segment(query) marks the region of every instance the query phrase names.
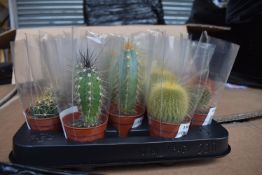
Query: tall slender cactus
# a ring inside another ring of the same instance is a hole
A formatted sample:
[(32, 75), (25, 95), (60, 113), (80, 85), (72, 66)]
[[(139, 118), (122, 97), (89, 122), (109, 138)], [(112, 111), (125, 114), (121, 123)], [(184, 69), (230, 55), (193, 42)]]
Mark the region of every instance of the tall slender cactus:
[(118, 58), (113, 70), (113, 76), (111, 76), (113, 84), (113, 101), (117, 104), (118, 112), (124, 115), (132, 115), (136, 114), (136, 105), (142, 100), (143, 82), (143, 65), (140, 58), (133, 45), (129, 40), (125, 45), (123, 52), (123, 54)]
[(74, 80), (75, 90), (74, 94), (76, 98), (75, 99), (76, 103), (77, 103), (79, 108), (82, 113), (84, 120), (83, 127), (94, 126), (98, 124), (99, 124), (99, 117), (101, 113), (102, 103), (103, 91), (101, 79), (98, 73), (94, 64), (95, 60), (89, 55), (88, 49), (85, 55), (81, 53), (80, 52), (81, 60), (81, 61), (76, 67)]

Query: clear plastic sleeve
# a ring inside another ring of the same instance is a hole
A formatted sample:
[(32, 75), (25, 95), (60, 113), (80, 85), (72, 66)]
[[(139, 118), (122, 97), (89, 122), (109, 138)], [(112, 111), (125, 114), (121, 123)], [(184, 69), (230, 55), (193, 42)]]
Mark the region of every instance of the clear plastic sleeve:
[[(16, 50), (20, 49), (20, 53), (26, 53), (20, 56), (16, 55), (15, 66), (15, 76), (19, 94), (21, 98), (22, 105), (24, 109), (23, 112), (26, 117), (26, 119), (29, 129), (36, 131), (57, 131), (61, 129), (57, 106), (55, 99), (55, 93), (53, 88), (51, 85), (50, 77), (45, 64), (42, 58), (41, 47), (39, 35), (33, 35), (25, 34), (25, 40), (19, 41), (15, 43)], [(20, 70), (25, 68), (25, 72), (21, 73)], [(25, 45), (21, 47), (21, 41)]]
[(153, 136), (168, 138), (177, 138), (181, 137), (187, 133), (189, 128), (191, 118), (194, 113), (197, 104), (201, 96), (202, 92), (200, 89), (200, 84), (206, 81), (208, 74), (208, 67), (213, 48), (213, 46), (209, 45), (204, 46), (202, 42), (194, 43), (190, 40), (182, 36), (172, 36), (162, 32), (152, 32), (155, 37), (153, 58), (150, 70), (150, 74), (147, 89), (147, 110), (149, 121), (150, 135)]
[(73, 75), (72, 73), (73, 69), (74, 57), (73, 53), (74, 47), (74, 43), (72, 29), (71, 32), (65, 32), (59, 35), (51, 35), (44, 32), (40, 32), (41, 44), (41, 50), (45, 63), (47, 66), (51, 81), (56, 93), (56, 99), (58, 106), (60, 112), (69, 108), (72, 107), (72, 100), (73, 96), (72, 91), (73, 93), (72, 84)]
[(216, 109), (216, 105), (227, 81), (233, 65), (238, 52), (239, 46), (235, 44), (219, 39), (208, 36), (205, 31), (202, 35), (203, 40), (207, 43), (215, 46), (215, 50), (210, 62), (209, 69), (209, 75), (207, 81), (202, 85), (203, 89), (203, 93), (200, 99), (196, 110), (192, 120), (192, 125), (207, 125), (211, 123), (215, 113)]
[(146, 66), (145, 62), (146, 58), (150, 56), (149, 47), (150, 36), (146, 32), (142, 33), (143, 32), (125, 36), (112, 36), (113, 40), (117, 47), (114, 47), (114, 53), (111, 64), (110, 78), (112, 98), (109, 112), (110, 120), (112, 124), (118, 131), (119, 137), (127, 137), (129, 131), (133, 128), (139, 127), (142, 123), (144, 117), (145, 107), (145, 100), (144, 96), (145, 86), (145, 78)]
[(15, 78), (16, 86), (20, 100), (23, 110), (22, 112), (25, 118), (28, 128), (29, 129), (31, 129), (27, 119), (27, 113), (25, 112), (29, 107), (31, 103), (32, 100), (31, 95), (32, 79), (30, 70), (28, 62), (27, 50), (26, 45), (26, 40), (17, 40), (12, 45), (11, 44), (13, 53), (14, 61), (14, 74)]
[[(50, 59), (48, 64), (49, 69), (51, 69), (55, 78), (52, 82), (57, 85), (59, 90), (56, 94), (58, 104), (60, 113), (60, 117), (62, 124), (65, 136), (67, 139), (79, 142), (91, 142), (104, 137), (104, 133), (107, 125), (108, 117), (108, 110), (110, 99), (108, 76), (108, 71), (110, 48), (106, 46), (112, 46), (110, 38), (105, 35), (94, 34), (77, 28), (73, 28), (71, 33), (67, 33), (63, 35), (52, 36), (45, 34), (43, 36), (46, 53), (54, 53), (55, 58)], [(55, 68), (57, 64), (61, 68)], [(52, 52), (53, 48), (57, 49)], [(55, 61), (52, 59), (58, 59)]]

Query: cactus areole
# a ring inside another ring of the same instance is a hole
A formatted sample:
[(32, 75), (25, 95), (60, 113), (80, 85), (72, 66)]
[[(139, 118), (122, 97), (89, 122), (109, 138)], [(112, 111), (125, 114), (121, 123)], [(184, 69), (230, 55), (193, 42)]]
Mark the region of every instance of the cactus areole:
[(75, 101), (82, 115), (83, 116), (79, 119), (73, 121), (72, 126), (77, 127), (93, 127), (98, 125), (102, 123), (100, 118), (102, 105), (103, 90), (100, 76), (96, 69), (97, 68), (93, 65), (95, 60), (91, 57), (89, 56), (88, 49), (86, 55), (80, 53), (81, 58), (81, 62), (76, 66), (75, 70), (74, 83), (75, 89), (74, 91)]

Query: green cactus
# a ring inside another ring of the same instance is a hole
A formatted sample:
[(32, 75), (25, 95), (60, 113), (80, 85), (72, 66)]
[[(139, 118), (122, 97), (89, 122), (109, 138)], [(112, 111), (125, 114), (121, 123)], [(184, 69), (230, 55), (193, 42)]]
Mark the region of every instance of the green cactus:
[(189, 105), (189, 98), (186, 90), (181, 86), (175, 83), (171, 82), (165, 82), (161, 83), (157, 83), (152, 89), (149, 95), (147, 107), (149, 115), (153, 118), (162, 122), (171, 123), (178, 123), (180, 122), (186, 117)]
[(88, 56), (88, 50), (86, 55), (80, 54), (81, 58), (81, 63), (76, 66), (76, 72), (74, 80), (75, 89), (74, 93), (76, 104), (77, 102), (78, 107), (82, 114), (83, 118), (84, 121), (77, 121), (72, 125), (75, 125), (79, 127), (90, 127), (98, 125), (100, 123), (100, 119), (99, 117), (101, 113), (102, 103), (103, 91), (101, 79), (94, 65), (92, 58)]
[[(150, 92), (152, 88), (157, 83), (162, 83), (167, 81), (171, 82), (175, 82), (176, 81), (176, 77), (175, 76), (172, 72), (167, 69), (166, 68), (157, 66), (153, 68), (150, 74), (150, 81), (149, 85), (147, 92)], [(147, 93), (147, 99), (149, 95)], [(147, 100), (148, 102), (148, 99)]]
[(173, 82), (171, 81), (175, 82), (176, 81), (176, 77), (175, 76), (172, 72), (167, 69), (162, 67), (163, 68), (156, 67), (158, 68), (153, 68), (153, 69), (150, 75), (150, 81), (151, 86), (156, 83), (168, 81)]
[(190, 94), (190, 109), (193, 110), (197, 111), (198, 113), (202, 113), (207, 111), (209, 107), (208, 105), (211, 98), (211, 94), (207, 87), (203, 86), (199, 86), (201, 87), (190, 88), (189, 90)]
[(132, 115), (136, 114), (136, 106), (142, 98), (143, 75), (143, 65), (139, 59), (136, 51), (133, 46), (130, 42), (126, 42), (124, 50), (122, 56), (118, 58), (115, 66), (113, 70), (113, 76), (111, 76), (113, 83), (113, 102), (118, 105), (117, 106), (118, 112), (119, 112), (123, 115)]
[(50, 88), (46, 88), (41, 95), (36, 98), (36, 100), (35, 104), (30, 106), (30, 110), (33, 117), (41, 118), (45, 118), (52, 117), (58, 115), (58, 110), (57, 105), (55, 101), (54, 91)]

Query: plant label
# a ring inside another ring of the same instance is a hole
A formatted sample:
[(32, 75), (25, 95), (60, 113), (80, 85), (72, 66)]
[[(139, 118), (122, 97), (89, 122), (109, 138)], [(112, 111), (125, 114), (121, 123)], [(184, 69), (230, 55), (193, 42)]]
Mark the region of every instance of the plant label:
[(204, 121), (202, 126), (205, 126), (211, 124), (212, 120), (216, 110), (216, 107), (211, 107), (213, 108), (210, 108), (207, 116), (205, 120), (206, 121)]
[(179, 129), (175, 138), (179, 138), (187, 134), (188, 130), (189, 130), (190, 122), (186, 123), (181, 123), (179, 127)]
[(138, 127), (142, 124), (143, 118), (144, 117), (140, 117), (136, 119), (135, 118), (132, 128), (137, 128)]

